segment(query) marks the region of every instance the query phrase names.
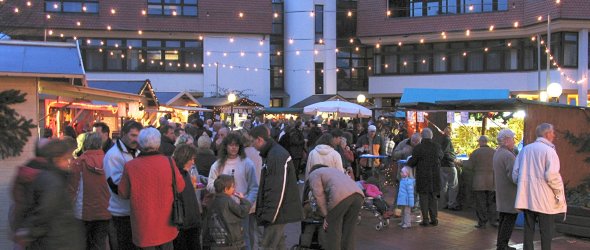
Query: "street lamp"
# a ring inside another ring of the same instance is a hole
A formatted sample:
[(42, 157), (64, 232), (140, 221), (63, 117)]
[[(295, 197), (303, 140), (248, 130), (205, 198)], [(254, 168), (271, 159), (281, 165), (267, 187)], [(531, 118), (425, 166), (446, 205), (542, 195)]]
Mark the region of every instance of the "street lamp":
[(357, 102), (361, 104), (365, 102), (366, 100), (366, 96), (362, 94), (359, 94), (357, 97)]
[(547, 93), (548, 97), (553, 98), (559, 98), (559, 97), (562, 93), (562, 87), (559, 83), (555, 82), (553, 82), (547, 86)]
[(231, 94), (228, 94), (227, 98), (230, 103), (231, 107), (230, 113), (231, 117), (232, 130), (233, 130), (234, 124), (234, 120), (233, 107), (234, 103), (237, 99), (237, 96), (233, 93), (229, 93)]

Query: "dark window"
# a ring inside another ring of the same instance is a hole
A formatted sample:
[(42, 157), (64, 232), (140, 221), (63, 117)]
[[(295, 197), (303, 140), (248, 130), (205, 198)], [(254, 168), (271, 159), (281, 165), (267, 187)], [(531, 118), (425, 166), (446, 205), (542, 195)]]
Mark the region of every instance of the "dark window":
[(324, 6), (322, 5), (315, 5), (315, 12), (314, 10), (315, 16), (315, 43), (320, 43), (320, 40), (322, 40), (324, 35)]
[(284, 30), (283, 17), (283, 4), (281, 0), (273, 0), (272, 3), (273, 14), (272, 25), (272, 32), (269, 40), (270, 44), (270, 88), (273, 90), (284, 90), (284, 75), (283, 71), (284, 59), (284, 41), (283, 34)]
[(486, 71), (498, 71), (502, 70), (503, 57), (504, 51), (503, 43), (500, 41), (494, 40), (496, 41), (490, 41), (486, 43), (487, 52), (486, 50), (485, 55), (486, 60), (485, 63)]
[(564, 57), (563, 62), (563, 66), (570, 67), (577, 67), (578, 63), (578, 34), (576, 33), (564, 33), (563, 46), (563, 55)]
[(184, 16), (198, 16), (198, 0), (148, 0), (148, 15), (154, 15), (177, 16), (175, 15)]
[(80, 13), (98, 13), (99, 10), (98, 5), (98, 0), (55, 0), (51, 1), (45, 1), (45, 12), (59, 12)]
[(283, 99), (281, 98), (271, 98), (270, 103), (270, 107), (283, 107)]
[(438, 73), (439, 72), (447, 72), (448, 68), (447, 67), (447, 60), (448, 54), (446, 50), (447, 50), (447, 43), (438, 43), (433, 45), (434, 49), (433, 64), (433, 71)]
[(323, 67), (324, 69), (324, 64), (322, 63), (315, 63), (315, 94), (324, 94), (324, 72)]
[(450, 44), (451, 51), (453, 52), (450, 57), (451, 72), (461, 72), (465, 71), (465, 59), (466, 55), (465, 44), (462, 42), (456, 42)]
[(483, 42), (469, 42), (468, 45), (469, 51), (466, 57), (467, 59), (467, 65), (468, 71), (473, 72), (478, 72), (483, 71), (484, 55), (483, 46)]
[(508, 10), (508, 0), (388, 0), (387, 12), (389, 11), (391, 17), (411, 17), (432, 16), (448, 14), (473, 13), (504, 11)]

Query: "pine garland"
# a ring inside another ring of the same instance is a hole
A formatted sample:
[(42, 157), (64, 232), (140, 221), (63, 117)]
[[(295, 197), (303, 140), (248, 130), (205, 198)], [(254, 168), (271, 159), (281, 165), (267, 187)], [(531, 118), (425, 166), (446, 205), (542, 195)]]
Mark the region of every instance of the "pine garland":
[(31, 135), (30, 129), (35, 128), (35, 126), (32, 119), (27, 120), (13, 109), (9, 107), (11, 105), (25, 102), (26, 93), (21, 93), (20, 90), (15, 90), (13, 89), (0, 92), (0, 159), (4, 159), (8, 157), (17, 156), (21, 154), (26, 143)]
[[(576, 150), (577, 153), (589, 153), (590, 151), (590, 133), (583, 133), (577, 136), (568, 130), (564, 132), (564, 138), (579, 149)], [(589, 124), (590, 122), (590, 116), (586, 111), (586, 119)], [(585, 159), (585, 162), (590, 163), (590, 156)]]

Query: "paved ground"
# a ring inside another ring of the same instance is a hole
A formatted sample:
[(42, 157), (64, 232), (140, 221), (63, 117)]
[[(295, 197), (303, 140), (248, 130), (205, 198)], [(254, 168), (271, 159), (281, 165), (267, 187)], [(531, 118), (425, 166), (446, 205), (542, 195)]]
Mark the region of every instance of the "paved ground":
[[(495, 228), (478, 229), (474, 227), (476, 223), (474, 211), (470, 209), (465, 211), (459, 211), (439, 210), (439, 227), (422, 227), (415, 223), (411, 229), (402, 229), (397, 226), (399, 219), (392, 219), (390, 226), (376, 232), (374, 227), (378, 220), (367, 211), (363, 211), (361, 224), (356, 227), (356, 248), (376, 250), (381, 249), (435, 249), (439, 250), (446, 249), (495, 249), (497, 232)], [(553, 249), (590, 249), (590, 239), (584, 239), (561, 235), (556, 235), (553, 241)], [(297, 243), (300, 229), (298, 224), (290, 224), (287, 228), (287, 242), (290, 247)], [(515, 229), (510, 242), (511, 246), (522, 249), (523, 230)], [(539, 235), (537, 231), (535, 243), (536, 249), (540, 249)], [(393, 190), (385, 193), (388, 198)]]

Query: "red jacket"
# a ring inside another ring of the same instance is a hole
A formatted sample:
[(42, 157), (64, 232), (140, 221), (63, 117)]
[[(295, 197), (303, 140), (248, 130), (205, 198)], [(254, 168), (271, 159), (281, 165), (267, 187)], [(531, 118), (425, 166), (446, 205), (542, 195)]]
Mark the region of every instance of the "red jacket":
[(101, 148), (96, 150), (89, 150), (85, 152), (71, 164), (71, 175), (69, 183), (69, 191), (74, 202), (74, 214), (77, 218), (85, 221), (108, 220), (112, 217), (108, 210), (110, 195), (103, 168), (104, 151)]
[[(157, 246), (171, 241), (176, 238), (178, 231), (176, 227), (171, 225), (172, 205), (173, 201), (172, 178), (172, 170), (168, 158), (158, 153), (142, 152), (138, 157), (130, 161), (125, 164), (124, 171), (118, 189), (120, 198), (130, 199), (131, 211), (131, 224), (132, 228), (133, 242), (136, 246), (143, 247)], [(182, 192), (185, 186), (183, 178), (176, 167), (173, 160), (172, 163), (176, 179), (177, 192)]]

